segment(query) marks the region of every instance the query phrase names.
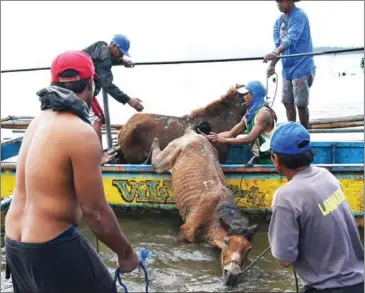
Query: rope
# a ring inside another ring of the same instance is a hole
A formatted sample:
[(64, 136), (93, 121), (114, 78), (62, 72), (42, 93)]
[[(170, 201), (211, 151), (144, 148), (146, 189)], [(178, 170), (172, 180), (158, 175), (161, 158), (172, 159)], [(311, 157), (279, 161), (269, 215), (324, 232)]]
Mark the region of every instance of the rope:
[(299, 293), (299, 289), (297, 276), (296, 271), (294, 267), (295, 266), (292, 266), (293, 270), (294, 278), (295, 278), (296, 288), (296, 292)]
[[(269, 246), (253, 261), (243, 270), (239, 273), (239, 277), (240, 276), (243, 274), (251, 267), (260, 259), (269, 251), (271, 247)], [(295, 280), (296, 288), (296, 292), (299, 293), (299, 289), (297, 275), (294, 266), (292, 266), (293, 270), (293, 272)]]
[[(278, 74), (275, 72), (274, 71), (275, 78), (273, 78), (273, 82), (277, 84), (276, 85), (273, 99), (270, 106), (272, 108), (276, 97), (278, 86)], [(268, 102), (270, 98), (268, 96), (268, 82), (270, 77), (267, 76), (266, 83), (266, 101)]]
[[(167, 65), (186, 64), (209, 63), (227, 62), (248, 61), (255, 61), (262, 60), (265, 58), (260, 56), (260, 57), (231, 58), (225, 59), (216, 59), (194, 60), (189, 60), (167, 61), (143, 62), (139, 62), (133, 63), (133, 66), (139, 66), (162, 65)], [(299, 54), (285, 55), (280, 55), (276, 58), (291, 58), (307, 56), (314, 56), (330, 54), (345, 53), (349, 52), (364, 51), (364, 47), (359, 47), (357, 48), (345, 49), (337, 50), (333, 50), (318, 52), (303, 53)], [(5, 70), (1, 70), (1, 73), (28, 72), (31, 71), (48, 70), (51, 68), (49, 67), (34, 67), (36, 68), (15, 69)], [(124, 64), (117, 64), (114, 66), (120, 66)]]
[(270, 246), (268, 247), (253, 261), (243, 270), (239, 273), (239, 277), (240, 276), (243, 274), (260, 259), (261, 259), (261, 257), (265, 255), (267, 252), (268, 251), (269, 251), (271, 247)]
[[(145, 292), (148, 293), (149, 281), (148, 274), (146, 269), (144, 263), (149, 254), (149, 250), (145, 248), (141, 248), (139, 252), (140, 256), (140, 260), (139, 264), (142, 269), (144, 273), (145, 283), (146, 283)], [(125, 293), (128, 293), (128, 289), (126, 285), (122, 282), (121, 277), (121, 272), (119, 267), (115, 270), (114, 283), (114, 291), (117, 292), (117, 281), (123, 288)]]

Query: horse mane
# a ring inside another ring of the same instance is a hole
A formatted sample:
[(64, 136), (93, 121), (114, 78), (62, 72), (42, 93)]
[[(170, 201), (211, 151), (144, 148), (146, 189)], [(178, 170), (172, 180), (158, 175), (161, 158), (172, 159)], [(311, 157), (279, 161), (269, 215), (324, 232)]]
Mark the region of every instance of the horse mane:
[(249, 222), (247, 218), (243, 217), (240, 213), (239, 210), (233, 200), (233, 198), (230, 198), (223, 201), (218, 204), (216, 209), (217, 213), (217, 222), (218, 224), (220, 218), (224, 220), (225, 222), (230, 224), (230, 228), (228, 232), (228, 235), (242, 235), (244, 230), (249, 226)]
[(237, 92), (237, 85), (230, 88), (225, 95), (223, 95), (218, 99), (205, 106), (192, 111), (188, 117), (189, 119), (197, 117), (203, 113), (206, 112), (210, 112), (210, 115), (213, 116), (219, 115), (219, 112), (225, 108), (228, 103), (226, 101), (228, 97), (230, 97)]

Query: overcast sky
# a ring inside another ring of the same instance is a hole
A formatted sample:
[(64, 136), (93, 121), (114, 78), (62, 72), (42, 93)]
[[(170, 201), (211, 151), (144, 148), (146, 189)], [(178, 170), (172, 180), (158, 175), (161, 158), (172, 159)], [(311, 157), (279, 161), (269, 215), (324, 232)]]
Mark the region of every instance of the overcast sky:
[[(220, 58), (256, 56), (273, 49), (272, 30), (275, 20), (280, 14), (274, 1), (211, 1), (168, 2), (138, 1), (134, 2), (80, 1), (55, 2), (49, 1), (5, 2), (1, 1), (1, 69), (10, 69), (37, 66), (49, 66), (53, 58), (60, 52), (70, 49), (82, 49), (95, 41), (102, 40), (109, 42), (115, 33), (124, 33), (131, 39), (130, 52), (134, 61), (146, 61), (197, 58)], [(314, 45), (319, 46), (364, 46), (364, 1), (302, 1), (296, 5), (304, 9), (309, 17)]]

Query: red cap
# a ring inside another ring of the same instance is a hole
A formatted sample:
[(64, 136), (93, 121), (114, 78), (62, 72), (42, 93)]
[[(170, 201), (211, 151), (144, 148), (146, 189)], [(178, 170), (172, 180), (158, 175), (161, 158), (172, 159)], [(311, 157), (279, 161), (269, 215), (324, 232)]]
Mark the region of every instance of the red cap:
[[(93, 77), (94, 79), (98, 77), (95, 71), (94, 65), (92, 60), (88, 54), (82, 51), (66, 51), (55, 58), (52, 64), (51, 68), (52, 82), (70, 82), (82, 79)], [(79, 75), (72, 77), (60, 77), (60, 74), (66, 70), (71, 69), (79, 72)]]

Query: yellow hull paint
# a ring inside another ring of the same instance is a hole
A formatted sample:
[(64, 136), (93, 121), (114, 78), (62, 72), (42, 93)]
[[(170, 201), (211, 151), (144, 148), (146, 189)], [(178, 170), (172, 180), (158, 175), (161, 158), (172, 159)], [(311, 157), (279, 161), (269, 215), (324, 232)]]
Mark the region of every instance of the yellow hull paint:
[[(151, 173), (131, 173), (125, 174), (112, 173), (110, 174), (103, 174), (103, 180), (106, 197), (108, 202), (113, 205), (146, 207), (168, 209), (175, 208), (175, 201), (172, 190), (171, 183), (171, 178), (169, 174), (158, 175)], [(233, 193), (238, 206), (250, 210), (261, 209), (271, 209), (272, 198), (275, 190), (284, 184), (287, 180), (278, 176), (270, 174), (258, 174), (252, 175), (226, 173), (227, 184)], [(344, 192), (349, 203), (351, 209), (355, 214), (364, 213), (364, 182), (362, 176), (340, 176), (338, 178), (343, 186)], [(12, 195), (15, 185), (15, 172), (3, 170), (1, 178), (1, 194), (2, 198)]]

